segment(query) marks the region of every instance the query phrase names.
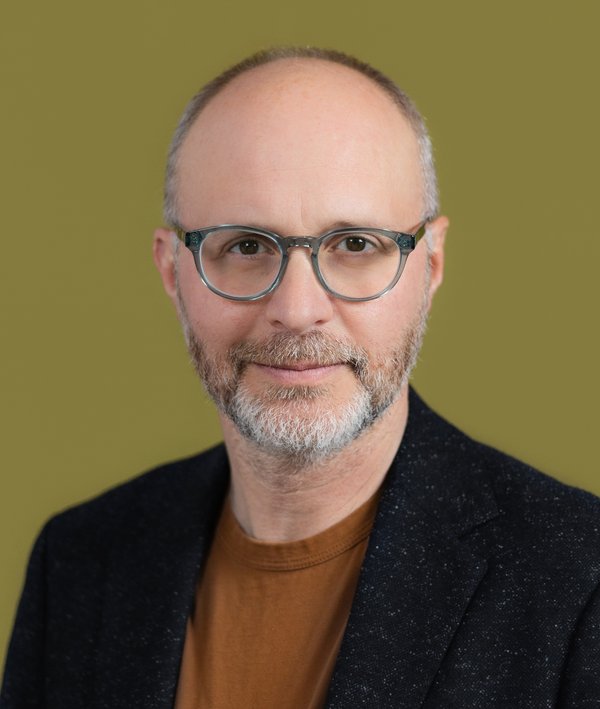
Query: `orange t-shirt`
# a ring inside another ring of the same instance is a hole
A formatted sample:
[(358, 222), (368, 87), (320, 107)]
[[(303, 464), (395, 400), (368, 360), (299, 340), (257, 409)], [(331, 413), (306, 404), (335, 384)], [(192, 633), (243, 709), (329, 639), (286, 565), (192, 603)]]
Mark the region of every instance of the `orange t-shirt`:
[(194, 611), (188, 621), (175, 709), (310, 709), (323, 706), (345, 628), (378, 502), (378, 493), (346, 518), (312, 538), (286, 543), (265, 543), (247, 536), (239, 526), (226, 500), (202, 578), (197, 590)]

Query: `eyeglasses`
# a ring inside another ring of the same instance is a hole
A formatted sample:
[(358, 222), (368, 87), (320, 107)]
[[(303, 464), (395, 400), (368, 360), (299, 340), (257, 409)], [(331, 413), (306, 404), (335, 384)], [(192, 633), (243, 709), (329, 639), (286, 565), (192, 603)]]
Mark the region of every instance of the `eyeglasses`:
[(251, 226), (226, 224), (187, 232), (175, 226), (175, 232), (193, 254), (196, 268), (202, 280), (211, 291), (225, 298), (237, 301), (255, 301), (274, 291), (282, 280), (289, 260), (288, 249), (295, 247), (310, 248), (313, 270), (322, 287), (333, 296), (349, 301), (366, 301), (375, 299), (387, 293), (398, 282), (408, 257), (425, 233), (427, 220), (416, 226), (413, 234), (369, 227), (350, 227), (331, 230), (318, 237), (300, 236), (283, 237), (273, 232)]

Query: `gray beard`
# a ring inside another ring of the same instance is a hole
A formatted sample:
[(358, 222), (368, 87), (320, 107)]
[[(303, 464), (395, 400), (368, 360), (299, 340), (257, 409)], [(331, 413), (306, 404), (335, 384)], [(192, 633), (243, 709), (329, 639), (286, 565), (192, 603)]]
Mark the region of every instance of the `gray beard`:
[[(398, 345), (379, 361), (374, 362), (364, 349), (320, 331), (312, 331), (302, 335), (278, 333), (261, 342), (241, 342), (235, 345), (223, 356), (209, 357), (205, 346), (192, 330), (183, 302), (179, 296), (179, 314), (191, 360), (208, 393), (222, 412), (229, 417), (242, 435), (263, 451), (296, 467), (323, 461), (343, 449), (380, 418), (406, 385), (417, 360), (427, 323), (427, 309), (424, 301), (417, 318), (403, 332)], [(250, 392), (243, 380), (243, 375), (248, 363), (253, 362), (271, 366), (281, 366), (306, 360), (324, 366), (343, 362), (351, 368), (357, 380), (357, 390), (347, 402), (335, 402), (328, 386), (295, 386), (271, 385), (259, 394)]]

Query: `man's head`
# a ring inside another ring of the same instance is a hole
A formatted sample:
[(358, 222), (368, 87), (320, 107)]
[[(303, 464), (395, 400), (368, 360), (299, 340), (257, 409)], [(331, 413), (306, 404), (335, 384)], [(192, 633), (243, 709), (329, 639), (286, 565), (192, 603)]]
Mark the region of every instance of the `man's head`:
[(423, 219), (432, 219), (437, 216), (439, 209), (438, 188), (430, 138), (423, 119), (411, 100), (390, 78), (368, 64), (356, 58), (335, 50), (327, 50), (311, 47), (281, 47), (259, 52), (250, 56), (226, 70), (209, 82), (190, 100), (181, 117), (171, 142), (168, 156), (165, 180), (164, 201), (164, 215), (167, 225), (179, 224), (177, 204), (177, 166), (180, 149), (197, 117), (212, 98), (237, 77), (251, 69), (283, 59), (316, 59), (333, 63), (354, 70), (378, 86), (396, 105), (412, 128), (419, 144), (421, 168), (421, 178), (423, 182)]
[(230, 301), (208, 290), (197, 275), (191, 253), (173, 248), (174, 235), (167, 229), (157, 230), (154, 252), (166, 289), (178, 308), (195, 365), (222, 413), (262, 449), (308, 461), (326, 456), (352, 441), (398, 399), (416, 357), (432, 295), (441, 281), (446, 218), (435, 218), (437, 199), (429, 142), (418, 114), (403, 94), (346, 62), (309, 56), (274, 56), (268, 61), (249, 61), (243, 73), (232, 69), (186, 111), (173, 143), (167, 177), (165, 212), (170, 222), (187, 231), (222, 224), (242, 224), (266, 229), (282, 235), (319, 235), (341, 224), (409, 232), (428, 217), (430, 254), (422, 242), (409, 258), (400, 282), (382, 298), (365, 302), (347, 302), (327, 293), (317, 280), (306, 248), (290, 248), (287, 272), (276, 290), (255, 302)]

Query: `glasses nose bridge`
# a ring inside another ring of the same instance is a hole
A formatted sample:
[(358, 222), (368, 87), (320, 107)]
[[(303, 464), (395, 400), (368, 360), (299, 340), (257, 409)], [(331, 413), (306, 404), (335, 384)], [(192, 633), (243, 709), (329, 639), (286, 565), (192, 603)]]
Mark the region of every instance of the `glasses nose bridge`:
[(282, 247), (285, 253), (291, 248), (298, 247), (310, 249), (314, 254), (315, 250), (316, 241), (315, 237), (307, 236), (290, 236), (288, 237), (281, 237)]
[(305, 235), (295, 235), (297, 236), (279, 237), (282, 250), (283, 261), (281, 271), (277, 280), (277, 286), (281, 282), (287, 270), (289, 263), (289, 250), (293, 248), (301, 248), (309, 250), (310, 262), (315, 276), (321, 287), (325, 287), (320, 272), (317, 258), (318, 254), (319, 239), (313, 236)]

